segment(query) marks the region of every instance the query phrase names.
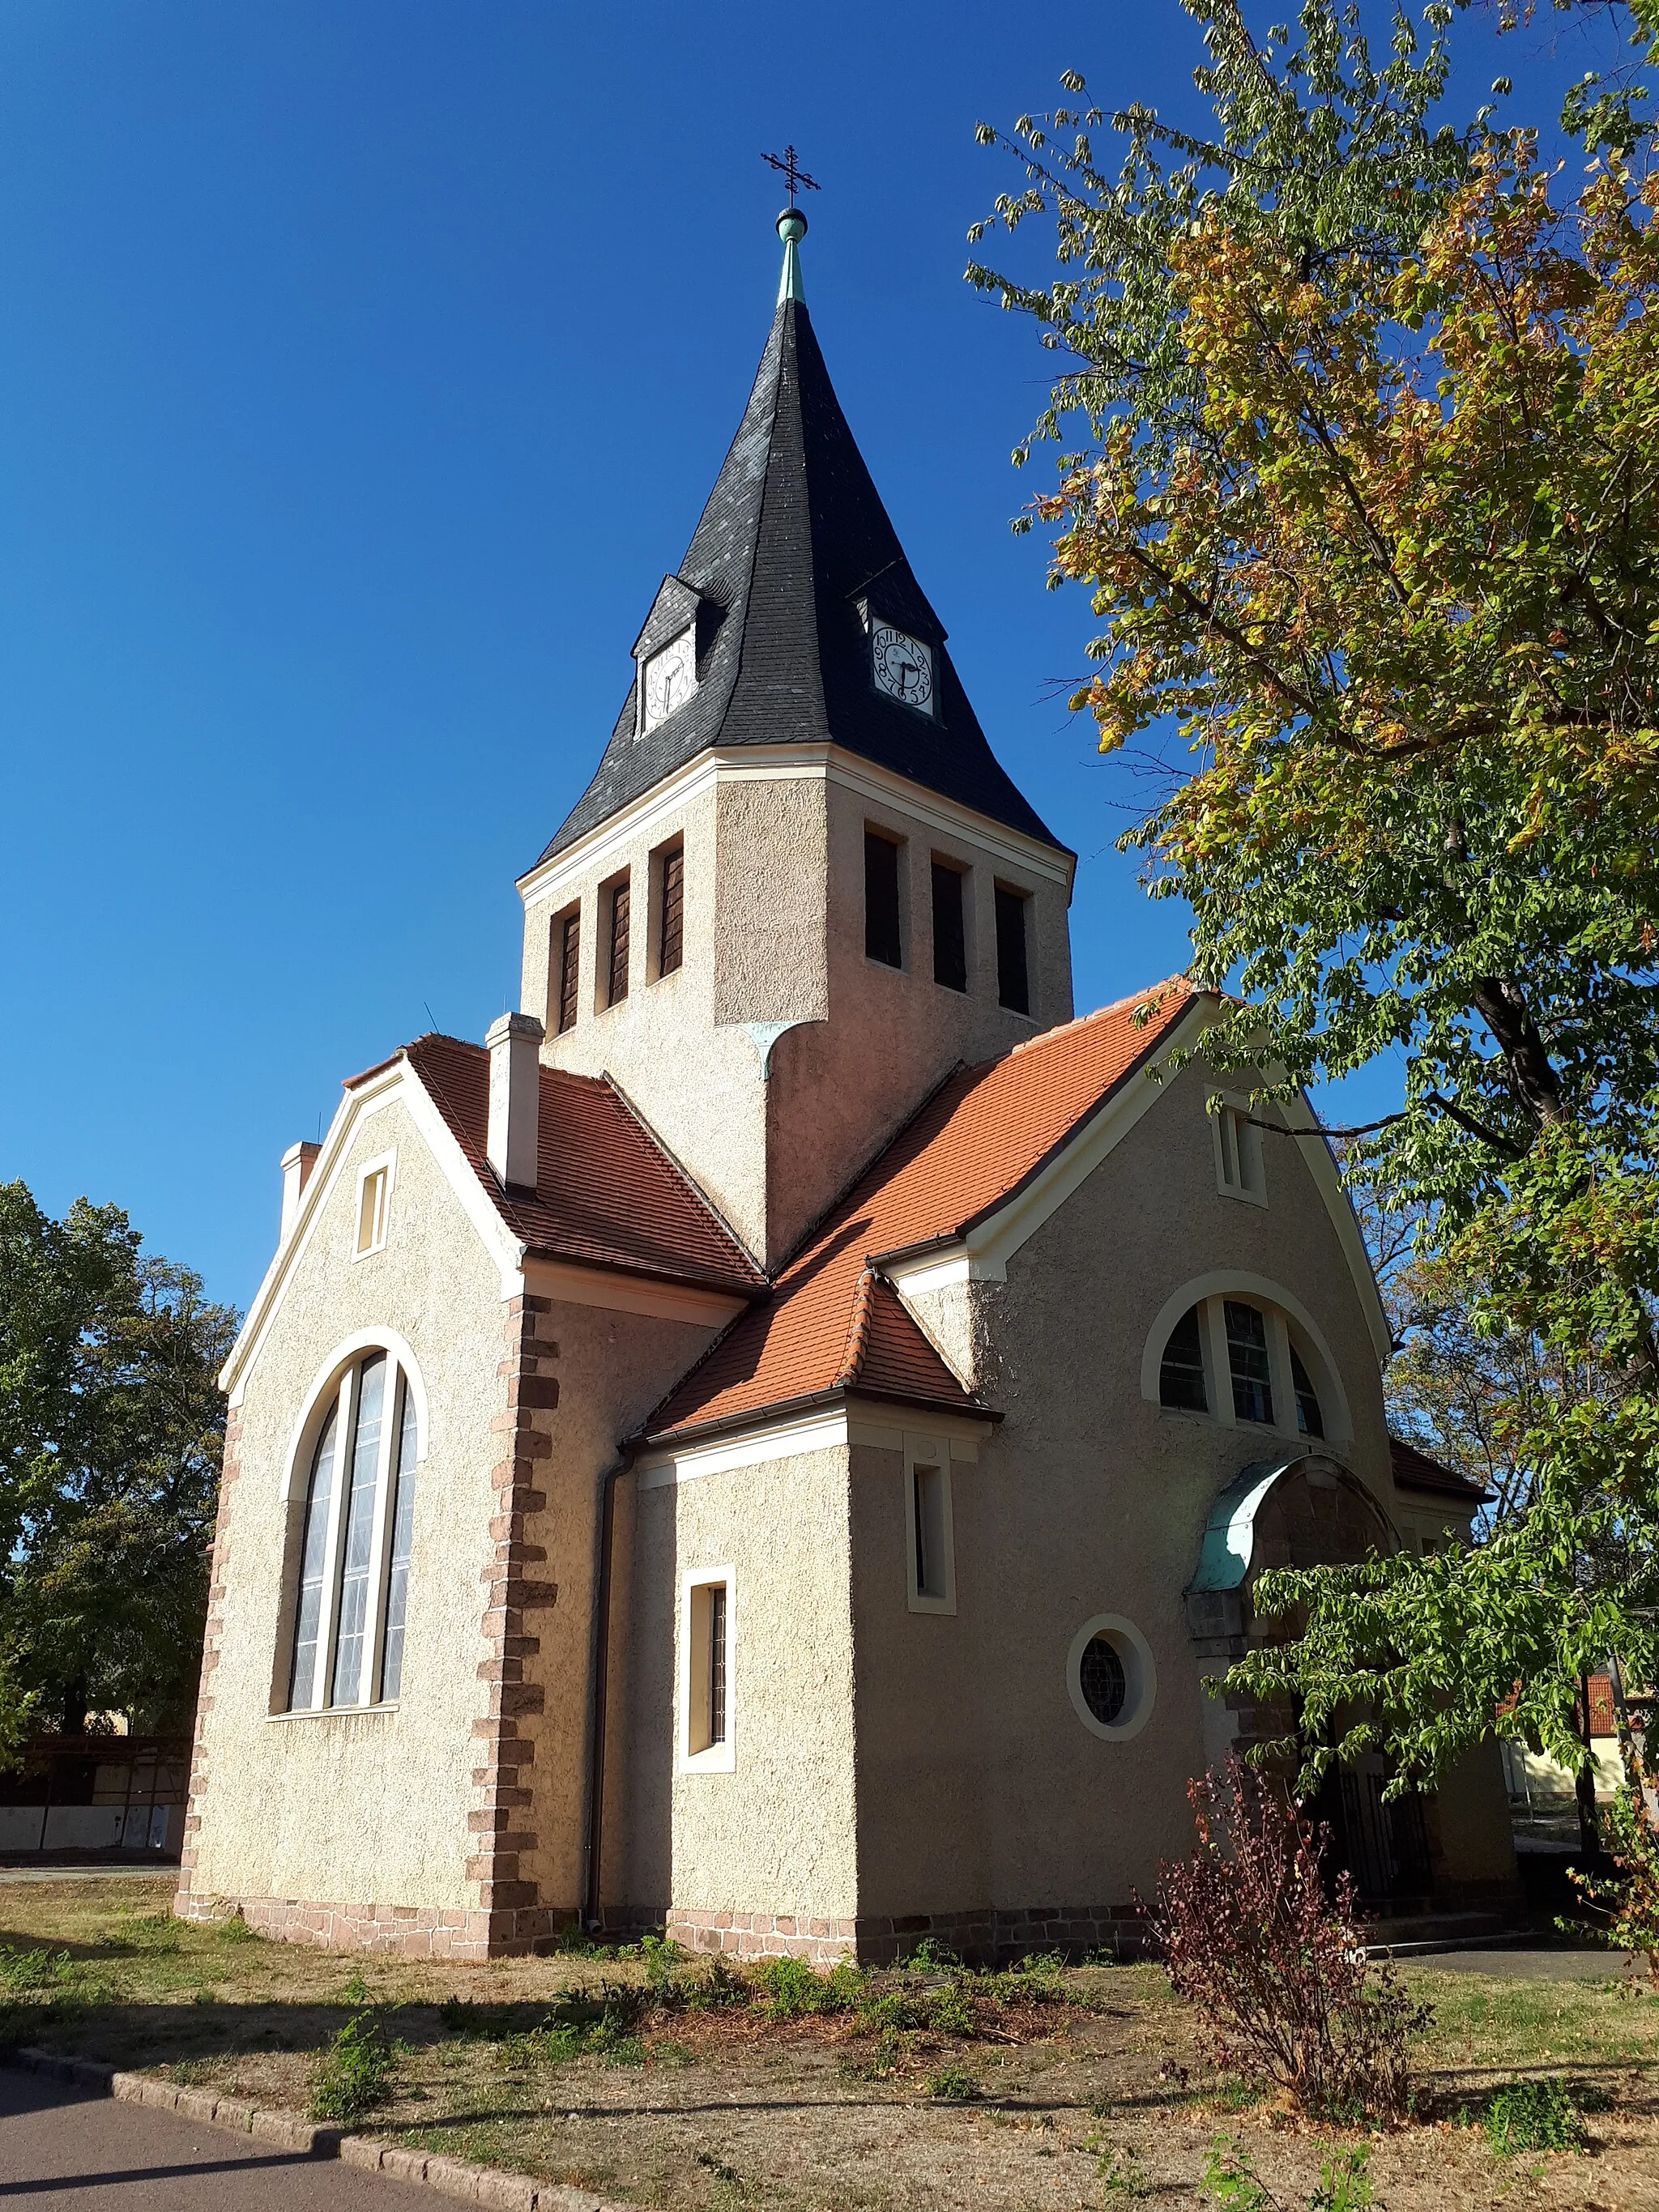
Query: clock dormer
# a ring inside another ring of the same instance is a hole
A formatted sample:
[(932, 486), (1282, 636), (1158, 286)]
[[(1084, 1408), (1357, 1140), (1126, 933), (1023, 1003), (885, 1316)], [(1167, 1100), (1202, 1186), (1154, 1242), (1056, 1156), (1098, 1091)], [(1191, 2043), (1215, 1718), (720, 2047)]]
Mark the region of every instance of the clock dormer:
[(665, 578), (632, 651), (636, 665), (634, 732), (641, 738), (655, 731), (688, 703), (698, 688), (701, 670), (719, 626), (721, 610), (714, 601), (676, 574)]

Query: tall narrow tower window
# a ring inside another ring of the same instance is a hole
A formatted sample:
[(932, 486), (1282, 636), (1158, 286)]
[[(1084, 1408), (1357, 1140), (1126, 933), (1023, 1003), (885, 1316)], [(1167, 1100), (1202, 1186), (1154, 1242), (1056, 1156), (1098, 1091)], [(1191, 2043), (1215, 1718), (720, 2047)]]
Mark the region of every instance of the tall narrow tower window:
[(553, 924), (556, 965), (557, 991), (556, 1030), (561, 1034), (574, 1029), (577, 1022), (580, 958), (580, 910), (575, 908)]
[(949, 864), (935, 859), (932, 865), (932, 891), (934, 979), (938, 984), (958, 992), (965, 992), (968, 987), (963, 872)]
[(899, 846), (889, 838), (866, 828), (865, 836), (866, 952), (868, 958), (896, 969), (902, 966), (899, 884)]
[(605, 1006), (615, 1006), (628, 998), (629, 984), (629, 922), (630, 914), (629, 878), (624, 875), (611, 889), (608, 897), (609, 916), (609, 952), (606, 976)]
[(1027, 896), (999, 884), (995, 889), (995, 915), (1000, 1004), (1024, 1015), (1030, 1012), (1027, 944)]
[(681, 968), (684, 954), (684, 848), (673, 847), (660, 854), (659, 891), (659, 908), (658, 975), (665, 976)]

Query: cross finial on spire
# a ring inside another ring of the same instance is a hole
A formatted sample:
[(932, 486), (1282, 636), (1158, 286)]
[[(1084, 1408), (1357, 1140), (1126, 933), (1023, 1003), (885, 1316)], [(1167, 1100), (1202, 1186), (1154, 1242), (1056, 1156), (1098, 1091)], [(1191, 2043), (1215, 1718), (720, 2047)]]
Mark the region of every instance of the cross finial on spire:
[(805, 304), (805, 295), (798, 246), (808, 227), (806, 217), (796, 204), (798, 190), (820, 190), (817, 182), (799, 167), (793, 144), (787, 146), (783, 158), (769, 153), (763, 155), (764, 161), (785, 175), (790, 195), (790, 205), (777, 216), (776, 227), (785, 249), (778, 298), (780, 307), (788, 300)]
[(792, 209), (795, 208), (798, 189), (819, 190), (818, 183), (799, 167), (796, 150), (791, 143), (787, 146), (783, 158), (769, 153), (763, 154), (763, 158), (767, 163), (785, 175)]

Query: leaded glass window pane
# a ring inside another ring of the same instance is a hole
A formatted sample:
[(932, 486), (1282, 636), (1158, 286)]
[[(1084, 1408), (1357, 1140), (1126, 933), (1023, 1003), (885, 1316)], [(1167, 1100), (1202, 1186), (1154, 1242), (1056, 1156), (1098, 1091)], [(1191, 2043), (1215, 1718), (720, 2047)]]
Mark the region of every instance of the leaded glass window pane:
[(1208, 1410), (1201, 1341), (1200, 1308), (1194, 1304), (1176, 1325), (1165, 1346), (1160, 1369), (1159, 1389), (1160, 1403), (1165, 1407), (1202, 1413)]
[(387, 1587), (381, 1697), (389, 1700), (399, 1697), (411, 1539), (417, 1435), (414, 1394), (405, 1377), (403, 1386), (402, 1409), (396, 1453), (395, 1490)]
[(1094, 1717), (1103, 1726), (1112, 1726), (1121, 1714), (1127, 1698), (1127, 1677), (1120, 1653), (1104, 1634), (1096, 1634), (1086, 1646), (1080, 1662), (1079, 1681), (1085, 1700)]
[(1304, 1364), (1292, 1343), (1290, 1351), (1290, 1364), (1297, 1405), (1298, 1432), (1322, 1439), (1325, 1433), (1322, 1411), (1317, 1396)]
[(306, 1709), (313, 1704), (317, 1673), (317, 1650), (333, 1476), (338, 1402), (330, 1410), (314, 1451), (306, 1498), (295, 1638), (289, 1703), (291, 1709)]
[(369, 1595), (369, 1564), (373, 1541), (380, 1437), (388, 1361), (382, 1353), (365, 1361), (360, 1371), (342, 1565), (337, 1636), (331, 1702), (337, 1705), (359, 1702), (362, 1692), (363, 1642)]
[(1239, 1419), (1271, 1425), (1274, 1417), (1264, 1315), (1254, 1306), (1230, 1300), (1224, 1302), (1224, 1314), (1235, 1415)]

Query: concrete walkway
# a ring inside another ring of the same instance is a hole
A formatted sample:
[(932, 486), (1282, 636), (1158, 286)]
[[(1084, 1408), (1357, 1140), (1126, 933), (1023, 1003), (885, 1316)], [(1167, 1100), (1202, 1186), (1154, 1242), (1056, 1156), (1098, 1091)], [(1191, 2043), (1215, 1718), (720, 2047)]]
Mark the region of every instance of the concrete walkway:
[[(1621, 1979), (1630, 1969), (1629, 1954), (1611, 1949), (1493, 1944), (1443, 1952), (1427, 1951), (1397, 1954), (1398, 1963), (1437, 1971), (1483, 1975), (1497, 1978), (1562, 1981), (1608, 1982)], [(1642, 1978), (1645, 1979), (1645, 1962), (1641, 1966)]]
[(443, 2204), (445, 2198), (331, 2160), (314, 2159), (158, 2111), (88, 2093), (38, 2074), (0, 2067), (0, 2212), (30, 2207), (30, 2212), (416, 2212)]

